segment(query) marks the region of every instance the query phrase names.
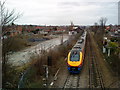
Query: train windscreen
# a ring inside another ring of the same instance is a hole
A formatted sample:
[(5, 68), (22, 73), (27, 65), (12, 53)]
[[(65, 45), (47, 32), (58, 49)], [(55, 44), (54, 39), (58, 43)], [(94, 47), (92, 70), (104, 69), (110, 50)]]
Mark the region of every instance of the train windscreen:
[(80, 56), (79, 53), (80, 52), (72, 52), (70, 56), (70, 61), (79, 61)]

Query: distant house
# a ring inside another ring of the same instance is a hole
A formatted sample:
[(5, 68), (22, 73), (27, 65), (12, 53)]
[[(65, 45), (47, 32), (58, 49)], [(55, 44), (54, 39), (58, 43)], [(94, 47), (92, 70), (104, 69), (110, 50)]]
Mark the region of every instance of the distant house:
[(10, 35), (9, 36), (13, 37), (11, 36), (15, 36), (22, 33), (20, 32), (22, 31), (13, 30), (11, 32), (10, 30)]
[(54, 32), (65, 32), (65, 29), (59, 28)]
[(119, 26), (115, 25), (113, 26), (112, 24), (109, 31), (110, 31), (109, 35), (110, 33), (110, 36), (115, 37), (120, 37), (120, 31)]
[(36, 25), (35, 29), (41, 30), (45, 28), (41, 26), (37, 26)]
[(50, 33), (50, 29), (45, 29), (44, 27), (44, 30), (41, 30), (37, 33), (41, 34), (46, 35), (49, 33)]
[(75, 31), (69, 31), (69, 35), (74, 35), (78, 33)]
[(7, 26), (6, 28), (6, 32), (4, 32), (4, 35), (12, 37), (13, 36), (15, 36), (22, 33), (22, 26), (18, 25), (10, 25), (12, 26)]
[(84, 30), (80, 27), (76, 26), (74, 26), (72, 30), (69, 30), (69, 35), (74, 35), (80, 32), (80, 30)]
[(118, 30), (118, 33), (120, 33), (120, 27)]

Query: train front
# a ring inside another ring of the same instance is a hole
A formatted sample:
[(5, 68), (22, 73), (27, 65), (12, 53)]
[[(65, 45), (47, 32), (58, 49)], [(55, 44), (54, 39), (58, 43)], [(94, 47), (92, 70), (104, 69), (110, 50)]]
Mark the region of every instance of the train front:
[(79, 73), (81, 71), (82, 67), (82, 61), (83, 63), (82, 56), (82, 52), (78, 50), (79, 51), (76, 50), (74, 51), (70, 51), (68, 55), (67, 61), (68, 67), (69, 72), (72, 73)]

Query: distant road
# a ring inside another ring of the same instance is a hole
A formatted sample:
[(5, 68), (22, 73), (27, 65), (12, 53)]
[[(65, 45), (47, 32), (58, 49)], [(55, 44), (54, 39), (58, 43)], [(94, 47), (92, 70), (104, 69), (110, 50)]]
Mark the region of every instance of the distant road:
[[(56, 38), (42, 42), (38, 44), (35, 46), (33, 46), (27, 49), (17, 52), (14, 53), (9, 56), (9, 61), (14, 65), (18, 65), (16, 66), (21, 65), (22, 65), (28, 62), (29, 62), (31, 56), (37, 54), (35, 53), (39, 54), (42, 47), (43, 48), (46, 50), (51, 47), (53, 48), (56, 44), (57, 45), (61, 44), (61, 36), (57, 37), (59, 38)], [(68, 35), (63, 35), (63, 41), (64, 43), (67, 39), (68, 40), (69, 35), (68, 37)]]

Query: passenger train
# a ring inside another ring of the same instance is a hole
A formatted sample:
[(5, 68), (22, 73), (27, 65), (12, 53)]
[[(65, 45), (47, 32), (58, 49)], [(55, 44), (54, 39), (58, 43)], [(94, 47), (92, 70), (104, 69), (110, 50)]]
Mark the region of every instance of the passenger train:
[(68, 67), (67, 67), (69, 72), (72, 73), (80, 73), (81, 70), (83, 65), (84, 57), (84, 52), (85, 48), (86, 38), (87, 33), (85, 30), (84, 32), (81, 36), (77, 42), (73, 47), (69, 53), (68, 52), (67, 63)]

